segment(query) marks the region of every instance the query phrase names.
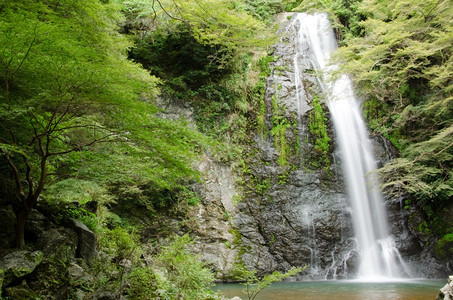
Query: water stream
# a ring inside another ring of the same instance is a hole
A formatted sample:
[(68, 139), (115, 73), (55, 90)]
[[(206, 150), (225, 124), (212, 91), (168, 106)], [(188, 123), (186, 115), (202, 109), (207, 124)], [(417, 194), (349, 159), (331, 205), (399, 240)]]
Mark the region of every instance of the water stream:
[[(308, 45), (308, 56), (313, 66), (317, 71), (320, 84), (326, 96), (329, 109), (333, 120), (337, 142), (341, 152), (341, 163), (347, 185), (355, 234), (358, 250), (360, 256), (359, 277), (369, 280), (378, 280), (401, 277), (409, 275), (397, 250), (393, 239), (389, 233), (387, 217), (381, 194), (378, 189), (379, 184), (371, 172), (376, 169), (376, 161), (366, 127), (362, 117), (360, 103), (354, 95), (351, 81), (345, 74), (335, 80), (331, 80), (332, 73), (339, 67), (327, 64), (331, 54), (337, 47), (335, 36), (326, 14), (318, 14), (310, 15), (303, 13), (295, 16), (294, 22), (298, 22), (298, 43), (302, 45)], [(299, 85), (295, 86), (299, 91)]]

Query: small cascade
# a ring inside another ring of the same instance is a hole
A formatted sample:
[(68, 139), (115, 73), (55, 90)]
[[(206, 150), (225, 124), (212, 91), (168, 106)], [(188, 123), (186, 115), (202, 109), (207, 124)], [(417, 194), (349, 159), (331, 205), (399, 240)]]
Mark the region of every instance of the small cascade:
[(311, 276), (315, 276), (318, 275), (319, 271), (319, 258), (317, 246), (316, 241), (316, 230), (314, 222), (309, 208), (308, 208), (304, 210), (304, 218), (307, 231), (307, 237), (311, 242), (309, 246), (310, 254), (310, 266), (309, 264), (310, 272)]
[[(330, 54), (337, 46), (333, 31), (326, 14), (320, 14), (310, 15), (302, 13), (296, 15), (293, 24), (299, 27), (298, 37), (300, 45), (308, 45), (309, 53), (305, 54), (315, 69), (320, 72), (319, 80), (321, 86), (328, 98), (328, 105), (333, 121), (340, 150), (342, 155), (341, 162), (343, 169), (352, 211), (351, 212), (360, 260), (358, 276), (364, 279), (394, 278), (403, 276), (406, 271), (393, 239), (389, 233), (386, 214), (382, 197), (378, 189), (379, 184), (372, 174), (377, 167), (372, 147), (365, 124), (363, 120), (359, 101), (355, 98), (351, 81), (345, 74), (336, 80), (330, 80), (331, 75), (338, 67), (334, 65), (328, 65)], [(297, 91), (303, 90), (297, 82), (296, 87)], [(298, 75), (297, 59), (295, 59), (295, 67)]]

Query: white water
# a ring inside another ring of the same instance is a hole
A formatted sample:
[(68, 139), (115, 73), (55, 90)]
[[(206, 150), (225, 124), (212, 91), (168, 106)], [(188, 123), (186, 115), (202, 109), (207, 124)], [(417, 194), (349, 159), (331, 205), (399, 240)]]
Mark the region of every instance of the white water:
[(337, 48), (336, 40), (331, 26), (326, 14), (297, 14), (294, 22), (299, 22), (300, 28), (298, 38), (301, 44), (308, 44), (311, 51), (310, 59), (313, 65), (320, 73), (320, 83), (328, 98), (328, 105), (333, 121), (337, 139), (342, 155), (341, 161), (347, 184), (349, 197), (352, 208), (352, 218), (360, 256), (359, 278), (367, 280), (377, 280), (401, 277), (400, 265), (404, 266), (388, 229), (388, 223), (382, 198), (378, 189), (379, 183), (370, 173), (377, 168), (372, 147), (365, 124), (363, 120), (359, 101), (355, 98), (351, 80), (345, 75), (334, 81), (329, 80), (333, 71), (339, 68), (334, 65), (327, 65), (331, 52)]

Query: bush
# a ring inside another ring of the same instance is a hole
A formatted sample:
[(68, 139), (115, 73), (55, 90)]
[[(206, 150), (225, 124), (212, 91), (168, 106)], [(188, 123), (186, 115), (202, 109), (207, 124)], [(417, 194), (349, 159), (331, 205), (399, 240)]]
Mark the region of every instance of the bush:
[(114, 255), (114, 261), (119, 262), (124, 259), (134, 260), (132, 259), (138, 255), (140, 251), (138, 244), (138, 237), (133, 233), (131, 233), (126, 229), (119, 227), (117, 227), (112, 230), (106, 229), (100, 236), (100, 244), (104, 251)]
[(128, 293), (130, 299), (157, 299), (158, 295), (158, 286), (156, 276), (151, 268), (135, 268), (128, 277), (129, 286), (127, 290), (127, 295)]
[(165, 288), (165, 299), (215, 299), (216, 295), (210, 290), (214, 277), (210, 270), (204, 266), (204, 263), (200, 261), (198, 257), (191, 253), (187, 246), (193, 243), (187, 234), (182, 236), (176, 236), (172, 239), (168, 240), (169, 244), (163, 247), (161, 252), (156, 258), (156, 263), (159, 268), (165, 272), (161, 279), (160, 288)]

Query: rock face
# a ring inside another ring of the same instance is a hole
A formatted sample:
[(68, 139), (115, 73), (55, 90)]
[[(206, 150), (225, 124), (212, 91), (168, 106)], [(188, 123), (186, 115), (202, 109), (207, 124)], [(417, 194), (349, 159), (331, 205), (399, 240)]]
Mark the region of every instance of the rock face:
[[(317, 97), (323, 101), (324, 96), (309, 55), (298, 50), (309, 47), (297, 40), (298, 23), (291, 20), (291, 14), (283, 14), (280, 28), (281, 40), (273, 49), (274, 60), (270, 65), (272, 71), (266, 82), (265, 104), (266, 108), (264, 132), (256, 133), (248, 152), (248, 170), (243, 171), (244, 198), (237, 206), (239, 212), (234, 221), (234, 225), (240, 232), (242, 244), (241, 258), (245, 264), (258, 270), (258, 274), (270, 273), (275, 270), (286, 271), (291, 266), (308, 266), (301, 278), (322, 279), (355, 278), (359, 262), (350, 214), (351, 210), (346, 191), (338, 153), (328, 111), (324, 109), (328, 134), (331, 139), (331, 164), (328, 170), (316, 162), (317, 154), (312, 143), (314, 139), (309, 129), (310, 115), (313, 110), (313, 100)], [(400, 199), (387, 199), (386, 205), (390, 226), (398, 248), (406, 264), (407, 275), (414, 277), (438, 277), (445, 274), (447, 267), (435, 259), (422, 234), (415, 231), (416, 226), (410, 223), (423, 218), (415, 211), (404, 210)], [(397, 154), (388, 142), (377, 134), (373, 139), (377, 158), (382, 165)], [(284, 136), (275, 133), (281, 128), (281, 118), (287, 119)], [(289, 146), (289, 150), (282, 147), (283, 137)], [(281, 159), (284, 153), (287, 157), (286, 165)], [(423, 262), (428, 262), (430, 266), (422, 268)]]
[(56, 229), (51, 229), (42, 233), (37, 243), (37, 247), (43, 252), (47, 261), (68, 263), (71, 259), (75, 257), (78, 240), (77, 236), (72, 230), (65, 228), (60, 228)]
[(197, 237), (194, 241), (194, 252), (199, 254), (204, 261), (208, 263), (211, 269), (216, 273), (216, 278), (228, 281), (234, 271), (234, 264), (239, 250), (233, 247), (235, 238), (230, 221), (233, 216), (237, 213), (233, 200), (236, 195), (235, 184), (235, 179), (230, 167), (217, 164), (212, 161), (209, 157), (205, 156), (198, 167), (204, 178), (203, 183), (197, 188), (203, 199), (199, 206), (191, 209), (188, 213), (189, 219), (195, 219), (198, 221), (190, 226), (191, 230)]
[(71, 218), (70, 218), (65, 221), (65, 226), (71, 229), (77, 234), (78, 239), (78, 243), (77, 247), (76, 256), (84, 259), (90, 261), (97, 256), (96, 243), (96, 235), (84, 225), (81, 221)]
[[(240, 213), (235, 220), (234, 226), (240, 231), (244, 248), (249, 249), (242, 257), (245, 264), (256, 269), (263, 274), (275, 270), (285, 271), (292, 266), (308, 266), (303, 277), (315, 279), (347, 278), (354, 275), (357, 258), (347, 199), (339, 165), (335, 163), (338, 159), (336, 152), (332, 154), (332, 165), (327, 169), (319, 164), (314, 164), (318, 159), (311, 141), (310, 132), (308, 128), (309, 116), (313, 108), (313, 100), (316, 96), (322, 99), (322, 92), (310, 61), (302, 55), (296, 55), (296, 25), (287, 20), (281, 24), (282, 41), (274, 47), (273, 54), (276, 59), (271, 63), (272, 75), (267, 79), (265, 100), (266, 108), (267, 132), (254, 136), (255, 145), (248, 151), (254, 154), (249, 157), (250, 175), (245, 178), (251, 188), (246, 191), (245, 199), (237, 205)], [(296, 124), (287, 129), (284, 137), (291, 146), (292, 155), (287, 158), (287, 164), (281, 163), (282, 149), (278, 147), (274, 133), (276, 115), (287, 119), (289, 124)], [(333, 137), (333, 131), (328, 121), (328, 133)], [(329, 113), (324, 109), (325, 115)]]

